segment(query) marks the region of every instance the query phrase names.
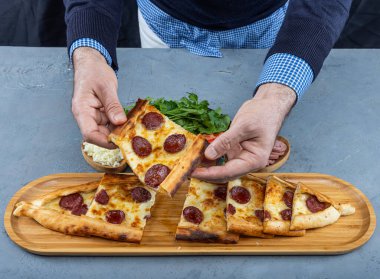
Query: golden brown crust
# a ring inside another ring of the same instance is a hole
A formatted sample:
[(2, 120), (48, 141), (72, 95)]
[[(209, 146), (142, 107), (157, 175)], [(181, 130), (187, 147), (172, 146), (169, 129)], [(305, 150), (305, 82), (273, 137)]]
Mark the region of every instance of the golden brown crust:
[(285, 236), (292, 236), (296, 237), (299, 236), (303, 236), (307, 233), (306, 232), (305, 230), (295, 230), (291, 231), (290, 228), (290, 221), (274, 220), (265, 220), (264, 223), (264, 232), (268, 234), (278, 235)]
[(244, 176), (245, 178), (256, 182), (257, 183), (264, 185), (266, 184), (266, 180), (262, 178), (255, 176), (254, 175), (249, 173), (250, 174), (248, 174)]
[(317, 199), (321, 202), (326, 202), (332, 205), (336, 208), (339, 206), (330, 198), (326, 196), (319, 192), (317, 192), (312, 189), (308, 187), (304, 184), (300, 182), (299, 184), (298, 182), (297, 190), (299, 186), (299, 192), (302, 193), (307, 193), (307, 194), (316, 196)]
[(90, 192), (96, 190), (99, 185), (100, 181), (101, 180), (96, 180), (98, 181), (95, 181), (79, 185), (71, 186), (51, 192), (31, 202), (32, 204), (37, 206), (41, 206), (47, 203), (56, 198), (63, 196), (69, 195), (73, 193), (82, 192)]
[(240, 218), (236, 218), (236, 217), (232, 215), (228, 217), (227, 226), (227, 230), (238, 234), (242, 234), (247, 236), (251, 236), (263, 238), (273, 238), (274, 236), (270, 234), (267, 234), (263, 233), (263, 226), (261, 222), (257, 219), (257, 222), (253, 221), (253, 220), (249, 222), (245, 220)]
[(145, 111), (145, 107), (148, 105), (149, 101), (147, 100), (138, 99), (138, 100), (133, 108), (128, 112), (127, 117), (128, 120), (124, 125), (116, 127), (111, 133), (108, 138), (108, 139), (116, 144), (121, 139), (125, 137), (125, 136), (131, 128), (133, 128), (139, 116)]
[(206, 145), (206, 141), (202, 135), (197, 135), (197, 136), (192, 145), (187, 151), (184, 157), (182, 157), (176, 166), (171, 170), (169, 174), (161, 184), (160, 188), (164, 189), (172, 198), (176, 192), (179, 188), (186, 180), (187, 178), (197, 166), (200, 162), (202, 158), (203, 151)]
[(141, 183), (138, 178), (138, 177), (132, 174), (133, 173), (125, 174), (109, 174), (105, 173), (100, 183), (100, 185), (106, 186), (121, 186), (128, 185), (126, 186), (136, 187), (136, 184), (140, 184)]
[(43, 226), (49, 229), (60, 232), (65, 234), (81, 236), (96, 236), (112, 240), (139, 243), (141, 240), (143, 234), (143, 230), (130, 228), (124, 225), (117, 225), (108, 223), (102, 220), (91, 218), (83, 215), (78, 216), (61, 213), (57, 211), (33, 205), (29, 203), (21, 202), (16, 205), (16, 208), (13, 213), (16, 216), (24, 216), (31, 217)]
[(178, 226), (176, 233), (176, 239), (178, 240), (182, 240), (200, 242), (213, 243), (215, 242), (227, 244), (235, 244), (237, 243), (239, 239), (239, 235), (237, 234), (227, 232), (223, 233), (210, 233), (202, 231), (198, 229), (190, 228), (179, 228)]

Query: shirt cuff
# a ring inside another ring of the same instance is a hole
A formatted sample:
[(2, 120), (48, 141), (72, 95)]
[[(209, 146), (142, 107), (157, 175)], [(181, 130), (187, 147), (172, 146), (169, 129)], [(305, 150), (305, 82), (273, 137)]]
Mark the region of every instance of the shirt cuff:
[(311, 84), (313, 80), (314, 76), (313, 71), (309, 64), (304, 60), (298, 57), (291, 54), (285, 53), (277, 53), (272, 55), (267, 59), (265, 63), (258, 82), (257, 81), (256, 88), (257, 88), (261, 85), (267, 83), (277, 83), (285, 85), (293, 89), (297, 96), (297, 100), (299, 100)]
[(109, 53), (105, 47), (97, 41), (93, 39), (89, 38), (80, 38), (82, 39), (75, 40), (70, 47), (69, 51), (70, 59), (71, 63), (72, 61), (72, 57), (73, 53), (77, 48), (82, 47), (90, 47), (98, 51), (103, 55), (107, 62), (109, 66), (112, 66), (112, 59)]

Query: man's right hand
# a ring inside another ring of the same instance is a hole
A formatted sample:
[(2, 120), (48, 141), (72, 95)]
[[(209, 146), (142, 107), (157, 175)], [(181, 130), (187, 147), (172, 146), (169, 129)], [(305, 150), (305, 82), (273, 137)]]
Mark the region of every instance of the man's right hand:
[(116, 146), (109, 142), (107, 138), (110, 132), (111, 127), (124, 124), (127, 119), (124, 111), (119, 101), (117, 94), (118, 85), (116, 76), (114, 71), (107, 63), (104, 57), (97, 50), (86, 47), (76, 48), (73, 54), (74, 74), (74, 91), (72, 101), (72, 111), (83, 136), (84, 141), (92, 143), (110, 149)]

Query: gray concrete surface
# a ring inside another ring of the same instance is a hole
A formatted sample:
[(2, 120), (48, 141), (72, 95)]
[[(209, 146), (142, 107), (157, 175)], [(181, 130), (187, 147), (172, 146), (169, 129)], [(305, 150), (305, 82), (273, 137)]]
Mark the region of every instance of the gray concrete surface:
[[(380, 209), (380, 143), (380, 111), (380, 50), (334, 50), (327, 60), (320, 75), (307, 94), (294, 109), (280, 132), (291, 141), (293, 149), (290, 159), (280, 171), (289, 172), (319, 172), (335, 175), (352, 183), (361, 189), (371, 201), (377, 213)], [(65, 49), (0, 47), (0, 178), (0, 214), (2, 219), (6, 205), (14, 193), (29, 181), (48, 174), (66, 172), (93, 172), (80, 155), (81, 136), (70, 111), (70, 102), (72, 91), (72, 72), (69, 68)], [(352, 253), (339, 256), (243, 256), (161, 257), (46, 257), (30, 254), (11, 242), (2, 225), (0, 239), (0, 278), (213, 278), (359, 278), (379, 278), (380, 266), (380, 238), (378, 230), (367, 244)], [(209, 99), (214, 107), (219, 106), (226, 112), (233, 116), (241, 103), (250, 96), (259, 75), (266, 50), (225, 50), (223, 59), (197, 57), (182, 50), (148, 50), (120, 49), (119, 95), (122, 102), (127, 103), (144, 96), (177, 98), (188, 91), (195, 91), (203, 98)]]

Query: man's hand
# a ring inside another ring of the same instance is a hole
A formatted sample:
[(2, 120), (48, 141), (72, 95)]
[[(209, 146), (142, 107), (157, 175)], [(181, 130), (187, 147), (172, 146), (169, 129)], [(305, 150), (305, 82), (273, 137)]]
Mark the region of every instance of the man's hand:
[(73, 55), (74, 73), (74, 92), (72, 100), (72, 111), (85, 141), (107, 148), (116, 148), (113, 144), (108, 142), (107, 138), (113, 125), (120, 125), (126, 122), (126, 116), (117, 96), (117, 79), (113, 70), (107, 63), (105, 59), (97, 50), (86, 47), (82, 47), (75, 50)]
[(244, 103), (237, 113), (233, 120), (229, 129), (213, 141), (204, 152), (207, 159), (212, 160), (216, 159), (226, 154), (229, 161), (225, 165), (206, 168), (199, 168), (194, 171), (192, 176), (206, 181), (223, 182), (236, 178), (249, 172), (257, 170), (265, 167), (284, 119), (292, 107), (296, 99), (296, 95), (294, 91), (288, 87), (283, 85), (271, 83), (260, 86), (254, 98)]

